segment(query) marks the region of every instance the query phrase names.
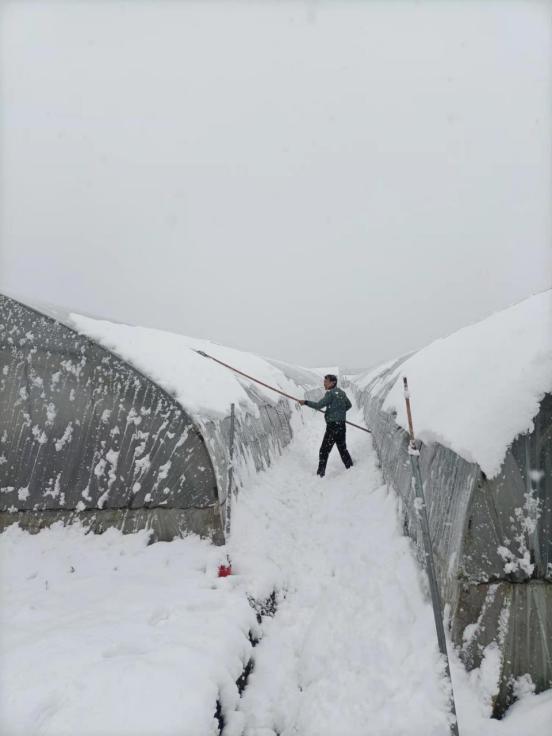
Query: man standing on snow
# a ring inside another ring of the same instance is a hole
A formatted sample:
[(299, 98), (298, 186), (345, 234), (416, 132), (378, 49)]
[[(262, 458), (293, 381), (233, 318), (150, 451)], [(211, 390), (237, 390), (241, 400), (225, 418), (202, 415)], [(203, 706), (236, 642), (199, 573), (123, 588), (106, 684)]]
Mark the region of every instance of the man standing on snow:
[(320, 401), (316, 402), (301, 399), (298, 403), (316, 409), (326, 408), (325, 414), (326, 430), (319, 452), (319, 463), (317, 475), (324, 477), (329, 454), (334, 444), (336, 444), (342, 460), (347, 469), (352, 467), (353, 463), (346, 446), (346, 413), (352, 405), (345, 392), (337, 387), (337, 376), (328, 373), (324, 378), (325, 395)]

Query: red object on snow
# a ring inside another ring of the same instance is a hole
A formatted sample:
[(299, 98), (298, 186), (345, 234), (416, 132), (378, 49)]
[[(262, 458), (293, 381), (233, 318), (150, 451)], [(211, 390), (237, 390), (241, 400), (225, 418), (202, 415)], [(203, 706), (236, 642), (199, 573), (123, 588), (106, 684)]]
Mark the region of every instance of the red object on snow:
[(230, 563), (228, 565), (220, 564), (218, 570), (218, 578), (230, 576), (232, 573), (232, 567)]

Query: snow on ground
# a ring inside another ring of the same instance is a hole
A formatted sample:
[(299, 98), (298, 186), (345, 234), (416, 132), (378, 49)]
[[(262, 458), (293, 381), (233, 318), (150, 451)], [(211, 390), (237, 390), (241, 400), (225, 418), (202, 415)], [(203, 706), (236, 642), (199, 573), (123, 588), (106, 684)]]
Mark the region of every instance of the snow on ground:
[[(478, 323), (464, 328), (443, 339), (437, 340), (407, 359), (396, 371), (397, 378), (382, 407), (387, 411), (397, 411), (397, 423), (406, 429), (407, 423), (403, 393), (402, 376), (407, 376), (410, 388), (415, 431), (418, 438), (427, 443), (436, 441), (448, 447), (469, 461), (479, 464), (489, 478), (498, 474), (508, 447), (517, 435), (533, 430), (533, 419), (538, 412), (539, 403), (546, 393), (552, 392), (552, 289), (495, 314)], [(366, 375), (356, 380), (361, 388), (368, 383)], [(370, 372), (372, 378), (390, 364)]]
[(235, 683), (250, 655), (249, 629), (256, 626), (255, 617), (235, 578), (217, 579), (216, 572), (224, 551), (196, 537), (147, 546), (148, 532), (124, 536), (113, 528), (102, 535), (85, 535), (81, 527), (63, 528), (58, 525), (33, 536), (13, 526), (0, 536), (1, 596), (0, 733), (4, 736), (209, 736), (219, 733), (214, 715), (217, 697), (221, 694), (225, 707), (232, 710), (239, 697)]
[[(257, 355), (219, 345), (206, 340), (198, 339), (156, 329), (112, 323), (71, 313), (69, 324), (127, 361), (174, 396), (179, 403), (192, 414), (199, 415), (228, 416), (230, 403), (235, 403), (237, 412), (242, 408), (253, 414), (258, 415), (258, 407), (249, 397), (243, 387), (252, 383), (213, 361), (199, 355), (195, 351), (200, 350), (293, 396), (302, 395), (303, 388), (288, 377), (276, 365)], [(255, 390), (265, 394), (268, 401), (277, 401), (277, 395), (255, 383)], [(301, 371), (302, 381), (312, 375), (312, 386), (319, 386), (318, 377), (305, 369)]]
[(256, 666), (241, 706), (246, 715), (247, 736), (285, 735), (324, 736), (368, 734), (443, 734), (447, 732), (445, 685), (440, 677), (433, 623), (421, 595), (419, 575), (407, 539), (399, 535), (394, 496), (388, 493), (377, 470), (369, 436), (349, 428), (349, 442), (356, 465), (346, 472), (335, 449), (324, 480), (315, 475), (318, 447), (324, 420), (319, 420), (300, 438), (278, 468), (263, 475), (255, 489), (242, 495), (234, 511), (231, 550), (239, 572), (264, 593), (264, 578), (278, 578), (279, 587), (286, 592), (275, 618), (266, 621), (264, 638), (255, 653)]
[[(235, 508), (230, 548), (235, 567), (259, 598), (267, 594), (275, 580), (280, 591), (277, 616), (263, 620), (264, 637), (254, 652), (255, 667), (241, 703), (249, 736), (448, 736), (446, 686), (442, 678), (431, 605), (423, 593), (427, 581), (416, 566), (410, 542), (399, 529), (395, 495), (384, 486), (368, 434), (348, 428), (348, 443), (356, 466), (346, 472), (334, 448), (324, 480), (315, 475), (318, 447), (324, 429), (322, 417), (309, 418), (308, 409), (302, 410), (307, 424), (278, 464), (258, 477), (257, 485), (243, 491)], [(454, 653), (452, 663), (462, 736), (549, 736), (552, 719), (552, 693), (525, 696), (500, 723), (489, 718), (491, 697), (498, 688), (491, 653), (481, 669), (467, 674)], [(362, 425), (362, 418), (350, 412), (348, 418)]]
[[(325, 426), (320, 415), (305, 408), (295, 427), (295, 439), (279, 460), (242, 493), (234, 509), (232, 537), (227, 549), (214, 547), (195, 537), (147, 546), (147, 532), (124, 536), (113, 529), (100, 536), (84, 535), (82, 529), (57, 527), (33, 536), (12, 527), (0, 535), (1, 599), (0, 732), (5, 736), (211, 736), (217, 731), (212, 709), (220, 694), (227, 717), (226, 736), (448, 736), (446, 686), (441, 676), (431, 608), (423, 593), (425, 582), (397, 520), (395, 495), (384, 487), (369, 436), (350, 428), (347, 435), (355, 466), (346, 472), (334, 448), (324, 480), (315, 475), (318, 447)], [(454, 657), (453, 670), (462, 736), (549, 736), (552, 719), (552, 692), (534, 696), (529, 689), (501, 723), (488, 718), (496, 671), (491, 651), (482, 669), (467, 674)], [(257, 624), (246, 593), (265, 598), (277, 588), (279, 605), (275, 618), (264, 617), (262, 641), (253, 650), (246, 636)], [(256, 664), (241, 702), (235, 683), (252, 652)], [(217, 565), (230, 551), (235, 575), (217, 580)]]

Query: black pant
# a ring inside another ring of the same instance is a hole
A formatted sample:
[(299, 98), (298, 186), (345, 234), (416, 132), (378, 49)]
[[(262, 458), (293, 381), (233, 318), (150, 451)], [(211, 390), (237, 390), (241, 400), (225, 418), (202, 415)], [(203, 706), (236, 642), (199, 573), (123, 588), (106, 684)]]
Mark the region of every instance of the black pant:
[(326, 466), (329, 454), (334, 444), (336, 444), (342, 460), (346, 468), (351, 467), (353, 463), (346, 446), (346, 425), (344, 421), (338, 422), (328, 422), (323, 440), (319, 452), (319, 462), (318, 473), (324, 473)]

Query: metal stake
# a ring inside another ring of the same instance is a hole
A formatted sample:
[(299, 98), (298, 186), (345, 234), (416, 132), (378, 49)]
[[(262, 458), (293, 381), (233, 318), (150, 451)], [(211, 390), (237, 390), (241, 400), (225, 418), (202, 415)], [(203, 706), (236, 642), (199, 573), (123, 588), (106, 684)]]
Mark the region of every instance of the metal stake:
[(445, 661), (445, 673), (450, 683), (451, 689), (451, 709), (454, 720), (450, 727), (451, 736), (459, 736), (453, 688), (443, 622), (442, 606), (440, 594), (436, 578), (427, 512), (423, 491), (423, 485), (419, 462), (419, 453), (415, 441), (407, 378), (404, 376), (403, 380), (410, 439), (408, 449), (414, 480), (415, 492), (417, 501), (416, 508), (422, 531), (426, 566), (430, 589), (439, 650)]
[(234, 437), (235, 435), (235, 404), (231, 403), (230, 422), (229, 456), (228, 475), (228, 481), (226, 499), (225, 537), (227, 539), (230, 529), (231, 504), (232, 496), (233, 474)]

